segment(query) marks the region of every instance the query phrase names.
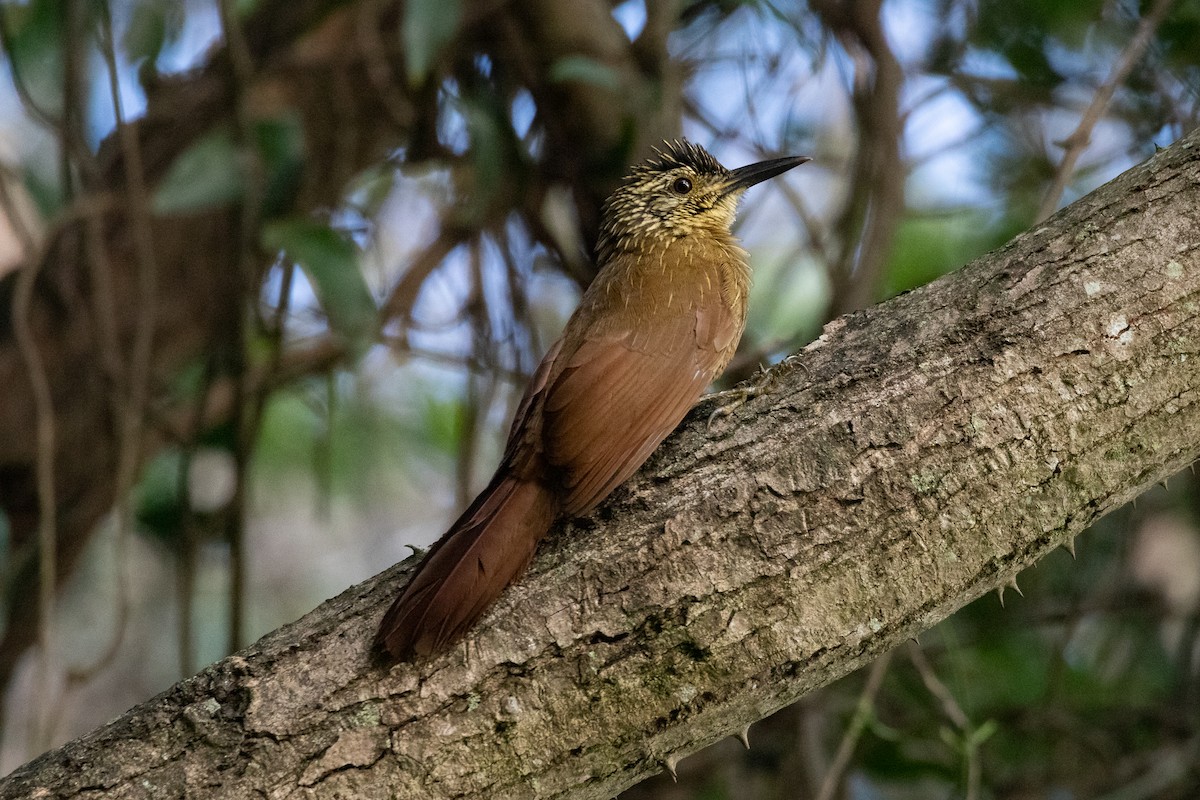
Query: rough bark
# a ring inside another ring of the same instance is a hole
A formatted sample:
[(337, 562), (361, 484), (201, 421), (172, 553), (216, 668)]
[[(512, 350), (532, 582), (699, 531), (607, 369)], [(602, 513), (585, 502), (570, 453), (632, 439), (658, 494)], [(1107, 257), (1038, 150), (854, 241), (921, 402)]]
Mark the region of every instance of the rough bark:
[(820, 338), (774, 373), (768, 392), (708, 425), (712, 402), (704, 403), (633, 481), (592, 516), (561, 527), (544, 548), (532, 571), (483, 619), (469, 645), (426, 664), (385, 669), (370, 659), (367, 644), (383, 609), (412, 565), (401, 565), (356, 587), (96, 731), (32, 762), (0, 784), (1, 797), (403, 797), (608, 798), (641, 778), (826, 684), (1000, 585), (1139, 491), (1189, 464), (1200, 451), (1200, 139), (1197, 132), (1005, 246), (932, 285), (831, 323)]

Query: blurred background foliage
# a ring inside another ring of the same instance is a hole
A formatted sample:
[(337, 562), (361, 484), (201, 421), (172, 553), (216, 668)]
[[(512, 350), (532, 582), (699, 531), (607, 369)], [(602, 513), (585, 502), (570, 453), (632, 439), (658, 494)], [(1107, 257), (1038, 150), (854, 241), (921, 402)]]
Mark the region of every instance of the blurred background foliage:
[[(807, 5), (780, 0), (285, 2), (269, 0), (6, 0), (0, 4), (0, 358), (17, 347), (22, 274), (41, 268), (32, 303), (66, 327), (94, 313), (53, 292), (101, 262), (113, 273), (116, 346), (87, 362), (115, 356), (111, 404), (70, 405), (70, 380), (48, 367), (56, 422), (76, 440), (49, 465), (58, 490), (58, 559), (50, 593), (38, 588), (39, 496), (30, 383), (7, 386), (8, 445), (0, 447), (0, 567), (5, 605), (0, 676), (5, 692), (0, 771), (91, 728), (436, 538), (489, 475), (520, 389), (594, 272), (590, 256), (602, 198), (654, 142), (683, 133), (732, 166), (781, 154), (810, 154), (813, 163), (750, 194), (738, 224), (756, 267), (749, 328), (728, 383), (804, 345), (830, 318), (924, 284), (1007, 240), (1195, 127), (1200, 112), (1200, 0), (817, 0)], [(661, 776), (628, 791), (627, 798), (1193, 798), (1200, 795), (1200, 486), (1185, 472), (1080, 538), (1078, 558), (1057, 552), (1021, 578), (1022, 592), (981, 599), (911, 644), (753, 727), (748, 751), (732, 738), (681, 762), (677, 783)], [(145, 251), (121, 249), (120, 226), (183, 239), (171, 260), (189, 279), (175, 279)], [(97, 255), (54, 249), (81, 219), (107, 224)], [(70, 463), (93, 449), (108, 459), (72, 484)], [(150, 330), (149, 376), (137, 383), (137, 334)], [(32, 325), (48, 358), (65, 357), (51, 326)], [(155, 293), (127, 287), (161, 269)], [(176, 312), (189, 303), (214, 307), (208, 317)], [(115, 430), (89, 441), (95, 418)], [(54, 612), (39, 623), (39, 596)]]

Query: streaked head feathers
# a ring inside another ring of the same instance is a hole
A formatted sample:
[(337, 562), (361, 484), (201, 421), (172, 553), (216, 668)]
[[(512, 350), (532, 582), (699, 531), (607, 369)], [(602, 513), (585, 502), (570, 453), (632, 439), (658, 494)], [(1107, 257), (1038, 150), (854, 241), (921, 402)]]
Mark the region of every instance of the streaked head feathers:
[(731, 173), (704, 148), (681, 138), (654, 148), (653, 155), (636, 165), (605, 203), (597, 251), (600, 267), (617, 252), (647, 248), (689, 235), (701, 229), (727, 237), (741, 192), (728, 193), (724, 191)]
[(656, 172), (663, 172), (682, 167), (691, 169), (698, 173), (713, 175), (725, 175), (729, 172), (716, 158), (703, 147), (683, 139), (663, 141), (663, 147), (653, 147), (654, 155), (633, 168), (631, 177)]

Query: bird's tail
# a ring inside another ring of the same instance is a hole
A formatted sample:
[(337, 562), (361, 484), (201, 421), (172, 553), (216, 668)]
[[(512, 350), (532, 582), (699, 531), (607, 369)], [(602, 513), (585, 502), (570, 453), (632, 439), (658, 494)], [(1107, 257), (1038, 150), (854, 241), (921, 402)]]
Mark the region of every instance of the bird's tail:
[(376, 639), (396, 660), (405, 661), (442, 651), (464, 634), (508, 585), (523, 573), (558, 512), (556, 494), (540, 483), (499, 474), (428, 553), (413, 577), (385, 614)]

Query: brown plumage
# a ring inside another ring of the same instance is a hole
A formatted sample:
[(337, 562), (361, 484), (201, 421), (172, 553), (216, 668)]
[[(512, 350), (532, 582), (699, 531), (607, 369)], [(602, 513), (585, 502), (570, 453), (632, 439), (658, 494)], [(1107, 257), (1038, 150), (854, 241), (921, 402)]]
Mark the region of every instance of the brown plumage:
[(750, 276), (746, 255), (730, 232), (738, 201), (746, 188), (809, 160), (796, 157), (768, 161), (729, 171), (699, 146), (678, 140), (638, 166), (606, 202), (598, 248), (599, 273), (531, 381), (515, 415), (503, 458), (490, 484), (436, 544), (385, 615), (377, 639), (397, 661), (436, 654), (462, 636), (497, 597), (528, 566), (540, 541), (558, 516), (585, 514), (635, 471), (676, 426), (733, 355), (745, 325)]

